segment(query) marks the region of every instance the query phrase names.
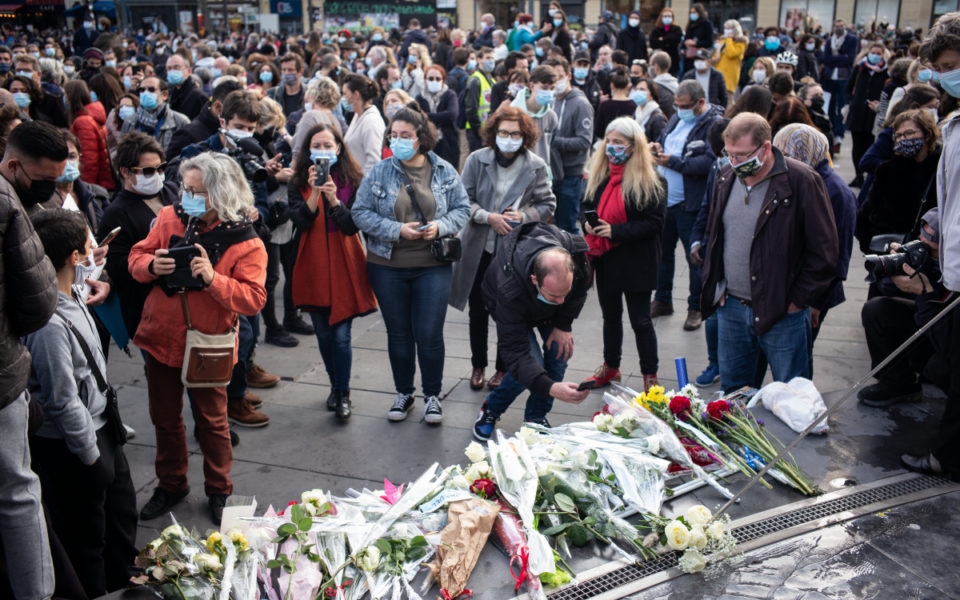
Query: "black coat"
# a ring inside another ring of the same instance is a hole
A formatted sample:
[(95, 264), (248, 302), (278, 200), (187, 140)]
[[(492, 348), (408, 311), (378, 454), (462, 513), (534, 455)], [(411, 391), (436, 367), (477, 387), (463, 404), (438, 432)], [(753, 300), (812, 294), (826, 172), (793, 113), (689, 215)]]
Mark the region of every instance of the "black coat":
[(696, 41), (696, 47), (703, 49), (712, 49), (714, 41), (714, 31), (713, 26), (709, 20), (704, 17), (695, 22), (692, 21), (688, 24), (685, 35), (685, 39), (692, 39)]
[(852, 132), (865, 133), (872, 132), (877, 112), (869, 108), (868, 101), (875, 100), (879, 101), (887, 78), (887, 70), (874, 71), (861, 63), (857, 65), (847, 83), (847, 99), (850, 107), (845, 126)]
[(632, 27), (628, 26), (619, 33), (617, 40), (617, 45), (618, 49), (623, 50), (627, 53), (631, 61), (641, 59), (646, 60), (648, 56), (647, 47), (647, 40), (643, 30), (638, 27)]
[(219, 119), (212, 114), (209, 105), (204, 107), (196, 118), (186, 125), (174, 132), (165, 151), (167, 160), (177, 157), (186, 146), (203, 141), (208, 138), (219, 130)]
[(798, 59), (798, 63), (795, 78), (798, 82), (804, 77), (810, 77), (819, 83), (820, 79), (820, 62), (815, 51), (808, 51), (804, 49), (797, 51)]
[(668, 28), (660, 27), (654, 28), (650, 35), (650, 48), (653, 50), (661, 50), (667, 53), (671, 59), (670, 73), (676, 76), (679, 71), (679, 46), (683, 38), (683, 30), (676, 25), (672, 25)]
[[(728, 100), (728, 93), (724, 76), (720, 71), (710, 66), (709, 77), (709, 89), (706, 90), (708, 103), (717, 105), (726, 108)], [(683, 75), (683, 80), (696, 80), (696, 69), (691, 69)]]
[(192, 76), (184, 80), (184, 82), (178, 86), (170, 88), (170, 95), (169, 104), (172, 109), (185, 115), (194, 120), (208, 101), (207, 97), (200, 88), (199, 90)]
[[(627, 223), (611, 225), (611, 241), (617, 245), (605, 254), (592, 259), (598, 285), (604, 289), (622, 292), (638, 292), (654, 290), (657, 286), (658, 269), (661, 256), (661, 238), (664, 227), (666, 212), (667, 183), (661, 176), (662, 194), (647, 204), (641, 211), (632, 204), (627, 205)], [(581, 212), (588, 210), (595, 210), (609, 181), (604, 181), (598, 188), (595, 195), (584, 199)]]
[(449, 89), (441, 93), (436, 112), (431, 112), (428, 100), (419, 94), (416, 99), (421, 108), (436, 127), (441, 136), (433, 152), (451, 164), (455, 169), (459, 167), (460, 159), (459, 136), (456, 124), (459, 114), (459, 105), (456, 93)]

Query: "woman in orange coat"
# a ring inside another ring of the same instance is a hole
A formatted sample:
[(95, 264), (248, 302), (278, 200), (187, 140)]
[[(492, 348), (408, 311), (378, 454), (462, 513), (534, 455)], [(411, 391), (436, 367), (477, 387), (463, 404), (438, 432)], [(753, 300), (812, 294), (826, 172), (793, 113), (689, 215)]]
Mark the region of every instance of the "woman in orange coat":
[[(193, 329), (209, 334), (235, 333), (239, 314), (255, 316), (265, 305), (266, 250), (247, 215), (255, 213), (253, 195), (237, 162), (226, 154), (204, 153), (183, 162), (180, 168), (182, 179), (180, 202), (161, 209), (148, 236), (133, 246), (126, 262), (133, 278), (142, 283), (159, 282), (148, 295), (133, 343), (144, 351), (150, 416), (156, 431), (156, 459), (157, 489), (140, 513), (141, 520), (151, 520), (164, 515), (188, 494), (188, 454), (182, 409), (184, 387), (180, 379), (184, 359), (187, 326), (179, 292), (164, 288), (165, 276), (175, 272), (175, 260), (167, 256), (169, 247), (196, 246), (201, 254), (190, 261), (191, 275), (202, 279), (203, 289), (184, 292)], [(226, 499), (232, 492), (232, 453), (227, 416), (227, 396), (225, 387), (191, 388), (192, 408), (204, 464), (205, 489), (213, 521), (219, 526)], [(237, 361), (236, 344), (232, 361)]]
[[(331, 392), (327, 399), (327, 408), (335, 412), (338, 419), (344, 421), (351, 416), (350, 379), (352, 362), (351, 327), (353, 318), (373, 312), (377, 306), (376, 299), (367, 278), (366, 257), (351, 216), (350, 209), (363, 176), (361, 168), (351, 155), (337, 127), (320, 123), (308, 131), (298, 154), (293, 177), (289, 184), (289, 203), (294, 224), (302, 232), (292, 278), (292, 292), (294, 303), (310, 315), (323, 361), (330, 380)], [(318, 159), (329, 164), (329, 174), (319, 186), (316, 180)]]
[(64, 87), (66, 104), (70, 125), (70, 130), (80, 140), (81, 152), (80, 177), (82, 181), (99, 185), (109, 190), (115, 189), (115, 182), (111, 171), (106, 141), (106, 114), (102, 103), (91, 101), (91, 95), (86, 83), (79, 78), (67, 82)]

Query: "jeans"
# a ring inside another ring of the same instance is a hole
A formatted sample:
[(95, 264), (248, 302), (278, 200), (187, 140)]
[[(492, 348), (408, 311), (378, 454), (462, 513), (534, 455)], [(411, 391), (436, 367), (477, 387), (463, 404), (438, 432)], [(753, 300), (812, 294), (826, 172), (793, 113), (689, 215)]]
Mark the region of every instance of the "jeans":
[(342, 392), (349, 391), (352, 363), (352, 346), (351, 335), (352, 319), (347, 319), (333, 325), (329, 324), (330, 309), (309, 312), (323, 362), (330, 381), (332, 390)]
[(809, 378), (811, 335), (810, 312), (808, 308), (793, 314), (786, 314), (765, 334), (758, 336), (752, 331), (753, 317), (752, 309), (728, 294), (724, 305), (717, 310), (718, 320), (719, 364), (724, 390), (731, 391), (747, 386), (754, 386), (760, 351), (764, 354), (770, 366), (775, 381), (787, 382), (795, 377)]
[(15, 401), (0, 410), (0, 494), (3, 500), (0, 506), (0, 535), (2, 539), (9, 581), (16, 598), (49, 599), (54, 592), (54, 573), (46, 525), (41, 505), (41, 487), (38, 477), (31, 469), (31, 457), (28, 442), (28, 395), (24, 391)]
[[(266, 246), (268, 257), (266, 285), (267, 299), (262, 312), (267, 329), (277, 329), (283, 326), (280, 324), (288, 322), (296, 317), (296, 310), (292, 298), (292, 275), (298, 249), (299, 241), (298, 237), (283, 245), (267, 243)], [(284, 275), (284, 282), (282, 291), (283, 307), (283, 319), (277, 320), (275, 290), (279, 280), (281, 267)]]
[(369, 281), (377, 298), (387, 331), (389, 356), (396, 392), (413, 395), (416, 363), (420, 366), (422, 391), (425, 396), (438, 396), (441, 392), (445, 353), (443, 330), (452, 279), (452, 266), (448, 263), (433, 267), (399, 268), (368, 263), (367, 267)]
[(704, 320), (704, 329), (708, 355), (708, 361), (709, 365), (719, 365), (718, 354), (718, 318), (716, 312)]
[(634, 334), (636, 345), (640, 360), (641, 372), (646, 375), (657, 374), (658, 367), (657, 337), (650, 314), (650, 292), (624, 292), (606, 289), (603, 284), (604, 278), (600, 277), (597, 281), (597, 292), (603, 318), (603, 353), (605, 365), (612, 368), (620, 368), (623, 338), (623, 325), (622, 321), (623, 305), (622, 297), (626, 298), (627, 311)]
[(578, 221), (581, 201), (585, 184), (585, 180), (579, 175), (569, 176), (553, 183), (553, 191), (556, 197), (556, 209), (554, 215), (554, 225), (572, 234), (579, 235)]
[[(243, 399), (247, 391), (247, 370), (250, 365), (256, 345), (259, 328), (259, 316), (249, 317), (241, 314), (239, 318), (238, 345), (238, 361), (235, 365), (231, 380), (226, 389), (227, 396), (229, 402), (238, 402)], [(191, 400), (193, 390), (191, 389)]]
[[(531, 330), (530, 335), (530, 352), (539, 365), (543, 367), (549, 377), (555, 381), (562, 381), (567, 367), (567, 361), (558, 359), (558, 346), (555, 342), (549, 349), (542, 348), (537, 339), (535, 331)], [(505, 412), (516, 398), (525, 388), (508, 372), (504, 377), (500, 385), (489, 394), (486, 399), (487, 409), (499, 416)], [(529, 422), (544, 419), (551, 410), (553, 405), (553, 398), (549, 396), (531, 392), (526, 404), (524, 416), (524, 421)], [(540, 334), (544, 342), (549, 338), (552, 328), (542, 328)]]
[[(483, 251), (469, 298), (469, 331), (472, 368), (485, 368), (488, 364), (489, 316), (482, 290), (482, 281), (492, 259), (492, 254)], [(496, 353), (495, 369), (502, 372), (506, 370), (498, 349)]]
[(824, 91), (831, 94), (831, 100), (828, 109), (828, 116), (831, 122), (836, 143), (840, 142), (844, 136), (845, 132), (845, 127), (843, 118), (840, 112), (841, 108), (847, 103), (845, 97), (847, 80), (830, 80), (830, 74), (825, 72), (823, 83)]
[(658, 282), (654, 300), (668, 304), (672, 304), (673, 281), (675, 269), (675, 255), (676, 245), (679, 240), (682, 244), (689, 269), (689, 283), (688, 310), (700, 310), (701, 281), (700, 272), (700, 267), (691, 263), (689, 255), (690, 249), (690, 237), (697, 213), (686, 211), (682, 203), (668, 208), (662, 238), (662, 254), (658, 276)]

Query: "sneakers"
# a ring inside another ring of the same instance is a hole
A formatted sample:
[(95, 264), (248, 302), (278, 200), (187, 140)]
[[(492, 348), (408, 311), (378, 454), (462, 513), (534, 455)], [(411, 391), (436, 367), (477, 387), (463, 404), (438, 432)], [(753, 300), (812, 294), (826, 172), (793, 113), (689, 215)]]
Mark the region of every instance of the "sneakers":
[(126, 433), (126, 436), (128, 441), (132, 439), (136, 436), (136, 432), (133, 428), (128, 425), (124, 423), (123, 426)]
[(257, 428), (267, 426), (270, 420), (268, 416), (252, 407), (248, 398), (245, 397), (238, 402), (228, 402), (228, 421), (233, 424), (242, 427)]
[(648, 392), (651, 387), (660, 385), (657, 374), (644, 374), (643, 377), (644, 388), (644, 392)]
[(504, 371), (497, 370), (487, 383), (488, 389), (492, 390), (497, 388), (501, 383), (503, 379), (506, 374)]
[(651, 304), (651, 317), (653, 318), (672, 315), (675, 312), (671, 303), (654, 300)]
[(621, 372), (618, 367), (612, 368), (603, 363), (600, 367), (597, 368), (592, 376), (587, 379), (587, 381), (595, 381), (594, 388), (603, 387), (609, 385), (611, 381), (621, 382)]
[(216, 526), (220, 526), (221, 524), (223, 512), (228, 495), (224, 494), (210, 494), (208, 497), (208, 503), (211, 514), (211, 517)]
[(263, 389), (275, 387), (280, 381), (280, 377), (267, 372), (260, 366), (256, 364), (252, 364), (247, 371), (247, 385), (252, 388)]
[(531, 419), (525, 420), (525, 424), (534, 424), (543, 427), (547, 428), (551, 428), (551, 425), (545, 416), (537, 419)]
[(701, 388), (709, 386), (716, 382), (720, 379), (719, 366), (714, 364), (709, 364), (697, 377), (694, 382), (696, 386)]
[(686, 331), (693, 331), (701, 327), (702, 323), (702, 316), (700, 311), (690, 309), (687, 313), (687, 317), (682, 328)]
[(387, 417), (391, 421), (398, 422), (406, 419), (414, 404), (414, 396), (410, 394), (397, 393), (393, 406), (389, 409)]
[(349, 419), (352, 414), (352, 405), (349, 390), (345, 391), (335, 392), (336, 398), (335, 408), (336, 418), (340, 421), (345, 421)]
[(858, 398), (861, 403), (867, 406), (881, 408), (887, 408), (901, 402), (912, 402), (920, 400), (922, 396), (922, 389), (920, 383), (903, 384), (891, 384), (880, 382), (860, 389), (858, 393)]
[(481, 411), (473, 426), (472, 430), (474, 438), (482, 442), (488, 441), (493, 435), (499, 416), (488, 410), (486, 402), (481, 406)]
[(275, 328), (267, 328), (264, 338), (265, 343), (284, 348), (290, 348), (298, 346), (299, 342), (295, 337), (281, 327)]
[(287, 331), (302, 335), (315, 335), (314, 328), (300, 317), (294, 317), (296, 318), (284, 320), (283, 328)]
[(152, 496), (140, 512), (139, 517), (141, 521), (148, 520), (152, 520), (162, 516), (169, 512), (173, 507), (184, 499), (189, 494), (189, 487), (179, 492), (169, 492), (158, 487), (154, 491)]
[(425, 404), (424, 421), (429, 424), (438, 424), (442, 423), (443, 417), (440, 399), (436, 396), (427, 396), (425, 399)]

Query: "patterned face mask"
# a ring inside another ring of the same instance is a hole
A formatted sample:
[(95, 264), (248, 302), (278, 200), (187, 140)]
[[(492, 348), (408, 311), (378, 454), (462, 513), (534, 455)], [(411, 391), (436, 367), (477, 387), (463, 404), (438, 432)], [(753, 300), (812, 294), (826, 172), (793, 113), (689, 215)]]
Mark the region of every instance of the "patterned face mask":
[(895, 143), (894, 150), (895, 154), (908, 158), (913, 158), (917, 156), (923, 147), (924, 143), (923, 138), (910, 138), (908, 139), (902, 139)]

